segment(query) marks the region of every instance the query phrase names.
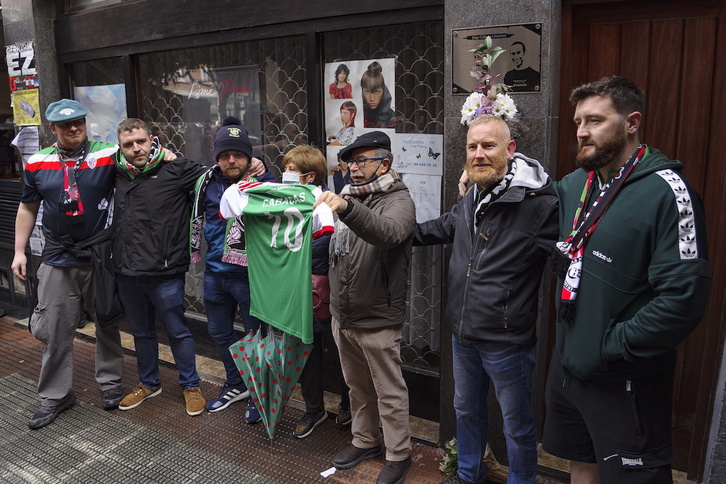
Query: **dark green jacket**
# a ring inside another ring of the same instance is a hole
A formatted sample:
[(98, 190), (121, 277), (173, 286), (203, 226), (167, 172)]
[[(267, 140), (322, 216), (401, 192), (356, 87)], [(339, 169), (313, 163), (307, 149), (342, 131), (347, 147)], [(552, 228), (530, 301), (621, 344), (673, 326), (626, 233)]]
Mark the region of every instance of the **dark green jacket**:
[[(677, 345), (687, 337), (701, 319), (705, 311), (710, 279), (703, 208), (699, 196), (679, 174), (683, 166), (679, 161), (671, 161), (655, 149), (649, 148), (648, 154), (635, 169), (610, 205), (585, 247), (575, 320), (569, 324), (558, 319), (556, 346), (566, 372), (580, 379), (604, 381), (619, 381), (638, 378), (657, 372), (675, 361)], [(578, 169), (564, 178), (554, 187), (560, 201), (560, 241), (568, 235), (588, 173)]]

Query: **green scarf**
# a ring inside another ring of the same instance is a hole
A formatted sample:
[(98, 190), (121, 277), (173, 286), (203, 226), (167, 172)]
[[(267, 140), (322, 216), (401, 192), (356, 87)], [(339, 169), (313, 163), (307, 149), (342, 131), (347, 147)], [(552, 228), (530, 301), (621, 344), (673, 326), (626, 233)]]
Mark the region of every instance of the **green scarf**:
[(151, 136), (152, 143), (149, 157), (149, 161), (144, 167), (138, 167), (127, 161), (120, 149), (115, 153), (114, 158), (116, 164), (120, 171), (128, 176), (132, 180), (144, 173), (154, 171), (163, 161), (165, 152), (163, 148), (161, 148), (158, 138)]

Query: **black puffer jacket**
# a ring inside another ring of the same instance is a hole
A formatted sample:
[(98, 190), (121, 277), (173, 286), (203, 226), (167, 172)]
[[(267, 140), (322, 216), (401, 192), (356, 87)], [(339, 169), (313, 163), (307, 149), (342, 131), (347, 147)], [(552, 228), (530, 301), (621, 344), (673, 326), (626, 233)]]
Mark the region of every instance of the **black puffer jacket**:
[(477, 227), (473, 227), (476, 189), (471, 189), (450, 212), (438, 218), (418, 225), (414, 237), (414, 245), (431, 245), (453, 242), (448, 278), (448, 302), (445, 315), (453, 333), (462, 343), (496, 342), (514, 344), (525, 344), (534, 342), (538, 305), (538, 292), (544, 265), (558, 234), (557, 200), (553, 192), (551, 180), (537, 161), (515, 152), (513, 163), (517, 163), (516, 173), (507, 192), (489, 205)]
[(190, 258), (188, 242), (191, 205), (191, 194), (197, 178), (209, 168), (182, 157), (172, 162), (161, 163), (133, 179), (119, 169), (116, 179), (114, 226), (113, 259), (116, 273), (131, 276), (176, 274), (185, 272), (189, 269)]

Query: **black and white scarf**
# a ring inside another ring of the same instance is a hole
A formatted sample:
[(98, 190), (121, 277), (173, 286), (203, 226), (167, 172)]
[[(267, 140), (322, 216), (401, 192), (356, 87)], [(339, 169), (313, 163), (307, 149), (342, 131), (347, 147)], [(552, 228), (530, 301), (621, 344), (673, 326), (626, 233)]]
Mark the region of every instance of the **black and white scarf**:
[(509, 165), (509, 170), (501, 180), (497, 184), (479, 191), (475, 200), (474, 221), (473, 229), (476, 234), (476, 232), (479, 224), (488, 206), (507, 192), (516, 173), (516, 164), (510, 160)]

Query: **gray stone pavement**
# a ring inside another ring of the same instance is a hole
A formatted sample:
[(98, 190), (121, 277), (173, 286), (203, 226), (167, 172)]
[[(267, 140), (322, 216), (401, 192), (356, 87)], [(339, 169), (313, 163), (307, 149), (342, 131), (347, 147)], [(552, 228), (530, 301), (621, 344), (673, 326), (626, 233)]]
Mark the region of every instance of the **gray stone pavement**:
[[(0, 449), (0, 482), (7, 483), (244, 483), (374, 483), (383, 465), (383, 456), (363, 462), (354, 468), (323, 477), (321, 473), (331, 468), (330, 458), (350, 442), (349, 427), (336, 426), (333, 419), (324, 422), (307, 439), (296, 439), (290, 434), (303, 412), (301, 402), (292, 402), (286, 410), (276, 437), (272, 442), (261, 425), (247, 425), (243, 418), (245, 404), (234, 404), (224, 411), (192, 417), (186, 415), (181, 388), (176, 384), (177, 374), (173, 364), (161, 363), (162, 394), (129, 411), (103, 411), (100, 391), (93, 377), (95, 344), (80, 332), (75, 341), (74, 391), (79, 403), (62, 414), (48, 427), (38, 430), (28, 430), (27, 422), (38, 406), (36, 389), (42, 346), (15, 317), (19, 315), (11, 310), (11, 314), (0, 319)], [(412, 453), (414, 463), (405, 483), (433, 484), (445, 479), (438, 467), (443, 450), (416, 440)], [(124, 357), (123, 392), (129, 392), (136, 384), (136, 358), (127, 350)], [(219, 379), (212, 376), (202, 381), (201, 388), (206, 398), (216, 396), (220, 389)], [(538, 477), (539, 484), (560, 482)], [(92, 334), (93, 323), (89, 323), (84, 333)]]

